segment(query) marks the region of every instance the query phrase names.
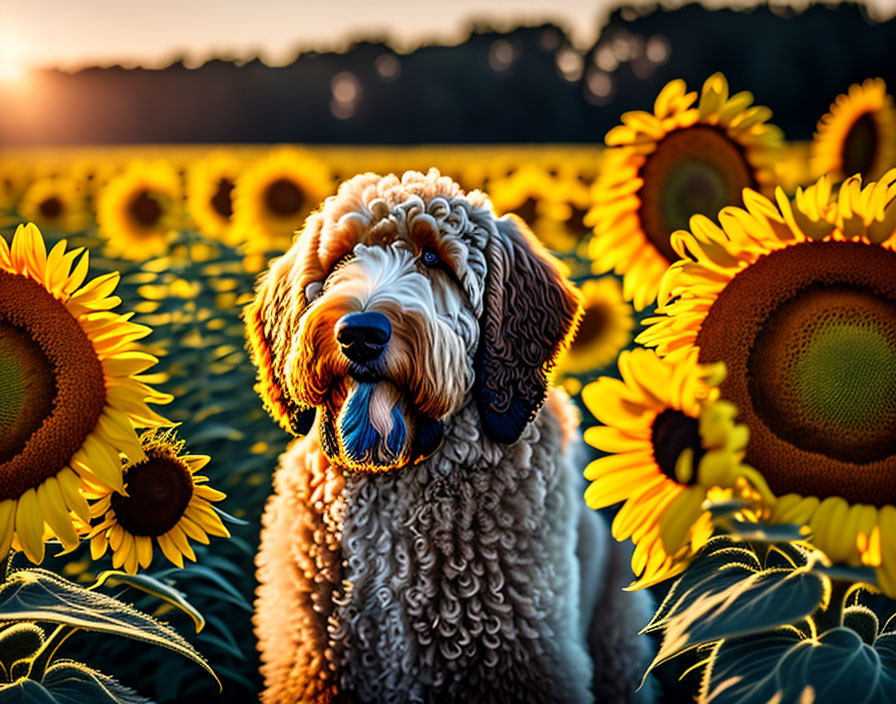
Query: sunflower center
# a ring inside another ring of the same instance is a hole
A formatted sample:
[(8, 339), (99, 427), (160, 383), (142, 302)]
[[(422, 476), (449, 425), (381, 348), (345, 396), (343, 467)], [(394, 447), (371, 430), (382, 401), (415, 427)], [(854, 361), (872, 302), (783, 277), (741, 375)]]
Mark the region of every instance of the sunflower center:
[(756, 340), (750, 362), (752, 395), (758, 412), (780, 436), (798, 447), (847, 461), (868, 462), (884, 458), (896, 451), (896, 303), (879, 299), (867, 289), (844, 286), (821, 287), (813, 286), (782, 305), (768, 319)]
[(801, 243), (765, 255), (737, 275), (724, 289), (706, 315), (697, 338), (701, 362), (725, 361), (729, 373), (721, 388), (723, 396), (735, 402), (752, 435), (745, 460), (762, 471), (774, 493), (843, 497), (850, 501), (882, 505), (896, 501), (896, 334), (896, 251), (854, 242)]
[(19, 275), (0, 271), (0, 500), (19, 497), (65, 467), (95, 427), (106, 401), (106, 389), (102, 367), (91, 342), (74, 317), (39, 283)]
[(879, 141), (878, 129), (872, 114), (867, 112), (859, 117), (851, 126), (844, 140), (841, 157), (843, 173), (847, 176), (860, 173), (866, 176), (871, 173), (878, 147)]
[(42, 217), (50, 219), (57, 218), (63, 213), (64, 206), (61, 200), (55, 196), (51, 196), (39, 202), (38, 211)]
[(603, 304), (598, 304), (586, 308), (580, 325), (572, 346), (574, 348), (584, 347), (596, 339), (604, 335), (610, 325), (611, 319), (611, 314), (607, 305)]
[(161, 219), (163, 214), (163, 209), (156, 195), (145, 189), (143, 189), (133, 198), (128, 206), (128, 212), (132, 220), (142, 227), (148, 229), (157, 225)]
[(714, 218), (723, 207), (740, 202), (742, 190), (747, 187), (757, 187), (755, 176), (742, 148), (715, 127), (699, 125), (673, 131), (659, 141), (655, 150), (647, 156), (639, 174), (644, 182), (638, 193), (641, 203), (639, 214), (643, 231), (662, 256), (671, 262), (679, 258), (670, 245), (670, 235), (676, 230), (688, 228), (690, 218), (698, 213)]
[(172, 529), (182, 518), (193, 495), (193, 484), (191, 472), (183, 461), (157, 450), (149, 449), (146, 460), (127, 469), (125, 477), (127, 497), (116, 493), (111, 496), (111, 506), (118, 522), (125, 530), (133, 535), (148, 536), (160, 536)]
[[(652, 424), (651, 437), (655, 462), (664, 475), (675, 481), (680, 483), (675, 472), (676, 464), (682, 452), (689, 448), (693, 450), (692, 466), (696, 468), (705, 452), (703, 448), (699, 431), (699, 420), (674, 409), (666, 409), (656, 416)], [(697, 474), (694, 470), (688, 484), (695, 483)]]
[(233, 214), (232, 205), (232, 192), (234, 188), (234, 184), (232, 180), (222, 177), (217, 184), (216, 190), (211, 199), (211, 203), (212, 207), (217, 214), (228, 220)]
[(26, 331), (3, 321), (0, 325), (0, 462), (7, 462), (21, 450), (51, 411), (56, 393), (56, 387), (53, 369), (45, 354)]
[(584, 224), (584, 220), (587, 213), (588, 209), (573, 206), (571, 216), (566, 220), (566, 225), (569, 230), (576, 234), (580, 234), (588, 232), (589, 228)]
[(537, 199), (528, 196), (520, 205), (520, 206), (514, 209), (515, 214), (519, 216), (526, 223), (531, 226), (536, 220)]
[(302, 210), (305, 204), (305, 198), (302, 191), (294, 181), (285, 178), (281, 178), (274, 181), (265, 189), (264, 198), (268, 210), (278, 216), (283, 217), (294, 216)]

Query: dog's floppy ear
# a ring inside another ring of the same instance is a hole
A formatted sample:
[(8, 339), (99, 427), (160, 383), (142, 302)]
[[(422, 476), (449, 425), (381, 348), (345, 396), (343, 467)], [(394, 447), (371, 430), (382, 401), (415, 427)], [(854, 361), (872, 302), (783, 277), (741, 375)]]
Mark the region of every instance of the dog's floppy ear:
[(251, 358), (258, 370), (256, 389), (262, 397), (265, 407), (284, 429), (297, 435), (307, 434), (314, 421), (315, 409), (302, 406), (291, 396), (286, 385), (284, 366), (297, 332), (300, 317), (307, 304), (305, 290), (309, 283), (322, 280), (317, 252), (323, 218), (318, 214), (313, 214), (308, 219), (303, 230), (286, 253), (272, 262), (268, 271), (259, 277), (253, 302), (246, 307), (244, 315)]
[(544, 401), (550, 372), (559, 354), (568, 344), (582, 312), (580, 293), (561, 272), (557, 260), (539, 243), (523, 221), (514, 214), (497, 220), (497, 237), (490, 238), (487, 251), (487, 272), (485, 294), (480, 322), (480, 339), (477, 355), (476, 398), (485, 434), (494, 441), (507, 444), (515, 442)]

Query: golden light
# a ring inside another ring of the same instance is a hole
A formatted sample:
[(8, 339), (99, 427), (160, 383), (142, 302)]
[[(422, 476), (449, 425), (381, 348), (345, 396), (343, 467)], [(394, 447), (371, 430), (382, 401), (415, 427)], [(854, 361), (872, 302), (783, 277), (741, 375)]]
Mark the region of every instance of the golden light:
[(0, 84), (9, 84), (21, 82), (26, 77), (26, 70), (19, 54), (14, 47), (0, 45)]

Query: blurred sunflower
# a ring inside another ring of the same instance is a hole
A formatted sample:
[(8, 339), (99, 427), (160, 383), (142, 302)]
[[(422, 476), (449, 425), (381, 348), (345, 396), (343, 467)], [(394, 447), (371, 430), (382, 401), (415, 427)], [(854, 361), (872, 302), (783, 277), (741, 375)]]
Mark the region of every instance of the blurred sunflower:
[(42, 178), (31, 183), (22, 196), (18, 206), (19, 213), (23, 218), (34, 222), (41, 227), (57, 231), (68, 232), (81, 230), (88, 222), (86, 206), (83, 193), (75, 179), (61, 178)]
[(286, 250), (289, 246), (294, 232), (299, 229), (304, 219), (331, 191), (332, 177), (325, 163), (307, 152), (293, 148), (280, 148), (245, 168), (237, 180), (233, 196), (234, 233), (237, 241), (246, 242), (248, 252), (255, 253)]
[(623, 300), (621, 287), (617, 279), (611, 276), (586, 281), (581, 288), (584, 310), (578, 330), (571, 345), (557, 362), (555, 373), (560, 377), (566, 374), (582, 374), (605, 366), (614, 360), (619, 352), (629, 343), (634, 325), (631, 307)]
[(196, 473), (208, 463), (210, 458), (204, 455), (182, 455), (184, 441), (178, 441), (169, 433), (147, 433), (142, 438), (144, 457), (138, 461), (128, 462), (124, 469), (124, 492), (110, 490), (91, 505), (90, 512), (96, 524), (90, 533), (92, 559), (97, 560), (111, 547), (114, 568), (123, 567), (128, 574), (135, 574), (138, 566), (147, 569), (153, 558), (153, 538), (167, 559), (179, 567), (183, 567), (183, 557), (196, 561), (188, 538), (203, 544), (209, 544), (208, 536), (231, 537), (211, 503), (221, 501), (226, 495), (205, 485), (208, 479)]
[(623, 293), (640, 311), (654, 300), (661, 278), (669, 263), (677, 258), (668, 241), (672, 232), (685, 227), (694, 213), (716, 214), (725, 205), (739, 203), (743, 187), (764, 189), (774, 181), (774, 162), (783, 144), (780, 129), (765, 122), (772, 116), (769, 108), (752, 105), (753, 96), (747, 91), (730, 96), (725, 76), (717, 72), (704, 83), (698, 105), (693, 107), (697, 92), (686, 92), (685, 82), (676, 79), (664, 87), (657, 98), (653, 112), (633, 111), (622, 115), (623, 124), (612, 129), (605, 138), (607, 146), (599, 177), (592, 190), (593, 206), (585, 220), (594, 230), (589, 252), (596, 274), (611, 271), (624, 275)]
[(661, 359), (653, 351), (639, 348), (619, 354), (618, 365), (622, 380), (604, 377), (584, 387), (581, 399), (602, 425), (586, 429), (585, 441), (609, 455), (590, 462), (584, 476), (592, 482), (584, 494), (587, 505), (595, 510), (625, 501), (612, 523), (613, 537), (621, 541), (631, 537), (636, 545), (631, 566), (639, 579), (631, 588), (642, 588), (669, 578), (684, 570), (690, 558), (710, 539), (713, 529), (710, 514), (702, 508), (707, 497), (726, 498), (735, 487), (746, 496), (756, 492), (744, 479), (755, 480), (764, 491), (764, 484), (753, 471), (741, 464), (748, 437), (747, 428), (734, 422), (736, 411), (732, 404), (718, 400), (717, 382), (724, 376), (723, 364), (699, 368), (695, 353), (676, 363)]
[(168, 247), (168, 241), (181, 223), (182, 213), (180, 177), (174, 167), (165, 160), (131, 162), (124, 172), (112, 178), (99, 193), (97, 207), (97, 217), (101, 235), (106, 239), (109, 249), (117, 255), (129, 260), (144, 260), (164, 254)]
[(84, 194), (85, 200), (89, 208), (95, 209), (98, 194), (112, 178), (123, 170), (121, 165), (109, 154), (88, 153), (74, 160), (69, 170), (71, 178), (76, 181)]
[[(814, 531), (813, 543), (837, 562), (860, 563), (863, 558), (878, 565), (881, 586), (896, 597), (896, 472), (896, 201), (896, 168), (863, 188), (858, 176), (846, 180), (834, 195), (828, 178), (797, 192), (793, 204), (779, 188), (775, 203), (748, 189), (744, 194), (745, 209), (730, 207), (720, 213), (721, 228), (699, 215), (691, 220), (691, 231), (673, 234), (672, 246), (682, 259), (671, 266), (659, 294), (658, 315), (645, 321), (649, 326), (637, 339), (670, 359), (680, 359), (698, 349), (700, 363), (725, 362), (729, 374), (720, 387), (722, 397), (735, 403), (751, 434), (745, 460), (759, 470), (776, 496), (774, 521), (807, 523)], [(878, 527), (876, 550), (869, 537)]]
[(242, 162), (229, 152), (216, 152), (191, 164), (188, 173), (187, 203), (190, 216), (200, 231), (207, 237), (230, 244), (235, 244), (232, 232), (233, 201), (232, 196), (237, 179), (242, 169)]
[(15, 204), (30, 182), (32, 178), (31, 170), (25, 167), (21, 159), (9, 158), (2, 158), (0, 162), (0, 208), (5, 208)]
[(555, 184), (550, 199), (541, 204), (540, 212), (545, 216), (538, 219), (539, 236), (549, 249), (562, 253), (572, 253), (578, 251), (580, 245), (584, 247), (587, 255), (587, 243), (591, 233), (584, 221), (591, 204), (590, 188), (576, 178), (557, 175), (553, 177)]
[(496, 212), (500, 214), (512, 212), (520, 216), (547, 247), (556, 252), (572, 252), (586, 229), (582, 221), (590, 203), (590, 195), (587, 188), (578, 181), (560, 181), (543, 168), (533, 163), (524, 163), (509, 176), (494, 181), (489, 187), (489, 197)]
[(489, 197), (496, 213), (501, 215), (512, 212), (518, 215), (533, 229), (538, 216), (538, 207), (540, 202), (547, 199), (551, 196), (554, 186), (551, 178), (545, 170), (531, 163), (525, 163), (509, 175), (493, 181), (489, 186)]
[(847, 93), (837, 96), (829, 111), (819, 120), (811, 146), (809, 162), (810, 175), (813, 179), (827, 175), (839, 182), (849, 175), (860, 174), (867, 180), (877, 179), (886, 171), (896, 165), (896, 110), (891, 96), (887, 94), (885, 82), (879, 78), (874, 79), (868, 78), (861, 84), (852, 84)]
[(18, 227), (10, 246), (0, 237), (0, 554), (7, 552), (15, 537), (29, 559), (38, 564), (43, 559), (45, 526), (69, 548), (78, 542), (71, 511), (84, 521), (89, 519), (87, 504), (80, 491), (85, 488), (123, 488), (119, 452), (138, 457), (143, 454), (133, 427), (169, 424), (145, 404), (170, 401), (143, 383), (137, 375), (157, 362), (156, 358), (134, 349), (133, 342), (151, 332), (148, 328), (128, 322), (130, 317), (108, 312), (121, 301), (112, 294), (119, 280), (117, 272), (98, 277), (84, 285), (89, 259), (80, 249), (67, 252), (64, 239), (47, 254), (42, 236), (33, 224)]

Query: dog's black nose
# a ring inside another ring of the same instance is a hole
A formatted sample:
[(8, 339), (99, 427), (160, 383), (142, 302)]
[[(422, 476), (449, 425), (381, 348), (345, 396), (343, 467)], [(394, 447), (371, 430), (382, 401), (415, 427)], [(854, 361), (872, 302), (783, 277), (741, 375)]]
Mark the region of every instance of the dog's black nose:
[(370, 362), (380, 357), (385, 349), (391, 337), (391, 324), (386, 316), (377, 312), (351, 313), (342, 317), (337, 323), (335, 331), (337, 340), (341, 347), (343, 352), (350, 360), (360, 363)]

